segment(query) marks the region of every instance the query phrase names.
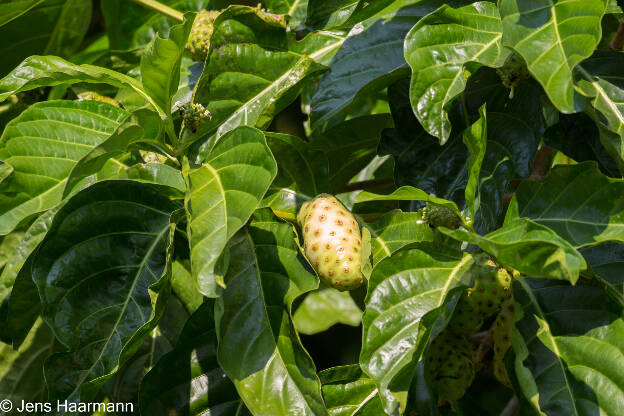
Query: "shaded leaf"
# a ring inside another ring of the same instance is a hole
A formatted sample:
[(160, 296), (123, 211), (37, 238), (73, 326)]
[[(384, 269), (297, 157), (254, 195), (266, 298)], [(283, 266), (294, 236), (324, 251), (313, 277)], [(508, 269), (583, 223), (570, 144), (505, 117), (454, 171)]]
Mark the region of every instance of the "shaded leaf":
[(322, 332), (336, 324), (344, 324), (358, 327), (361, 322), (362, 312), (358, 307), (348, 292), (341, 292), (335, 289), (328, 287), (322, 287), (306, 296), (293, 315), (293, 319), (294, 325), (298, 332), (307, 335), (311, 335)]
[(466, 130), (463, 135), (463, 141), (470, 153), (468, 161), (468, 172), (469, 174), (465, 192), (465, 199), (470, 214), (470, 218), (469, 222), (473, 223), (477, 212), (480, 206), (480, 202), (478, 193), (480, 182), (479, 180), (481, 172), (481, 168), (486, 151), (488, 130), (485, 105), (480, 108), (480, 116), (479, 120)]
[(96, 184), (74, 195), (55, 216), (52, 226), (34, 259), (33, 276), (41, 297), (44, 321), (50, 325), (59, 341), (69, 348), (68, 352), (51, 356), (46, 360), (45, 375), (51, 398), (66, 399), (73, 402), (92, 400), (101, 386), (136, 351), (162, 314), (164, 299), (160, 294), (167, 288), (170, 267), (167, 266), (171, 253), (171, 214), (179, 206), (160, 194), (157, 186), (125, 181), (109, 181)]
[(277, 172), (277, 166), (268, 147), (263, 133), (254, 128), (242, 126), (226, 134), (217, 144), (210, 154), (206, 162), (196, 169), (185, 166), (183, 172), (187, 185), (187, 193), (185, 201), (188, 218), (188, 232), (191, 249), (191, 270), (202, 294), (211, 297), (219, 296), (224, 285), (223, 278), (224, 270), (220, 270), (218, 262), (227, 242), (247, 221), (262, 199)]
[(366, 376), (358, 365), (343, 366), (330, 368), (318, 373), (323, 385), (322, 388), (324, 398), (331, 416), (378, 416), (383, 414), (383, 409), (377, 393), (377, 388), (374, 382)]

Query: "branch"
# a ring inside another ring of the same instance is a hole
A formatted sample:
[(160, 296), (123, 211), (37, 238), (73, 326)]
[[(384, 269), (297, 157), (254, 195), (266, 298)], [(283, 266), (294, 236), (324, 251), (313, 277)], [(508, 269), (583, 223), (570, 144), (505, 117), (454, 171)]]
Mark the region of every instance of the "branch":
[(394, 179), (377, 179), (375, 180), (368, 180), (350, 183), (343, 188), (342, 192), (348, 192), (360, 190), (368, 190), (390, 186), (394, 185)]
[(542, 182), (549, 170), (552, 162), (553, 150), (550, 146), (543, 145), (542, 146), (537, 153), (535, 158), (532, 172), (528, 179), (533, 181)]
[(158, 0), (130, 0), (143, 6), (158, 12), (164, 15), (180, 22), (184, 21), (184, 17), (183, 13), (157, 1)]
[(471, 338), (480, 339), (479, 345), (475, 353), (474, 361), (476, 365), (477, 364), (481, 363), (487, 353), (491, 348), (493, 344), (493, 334), (492, 329), (474, 334)]
[(610, 49), (616, 51), (622, 51), (624, 47), (624, 19), (622, 19), (619, 26), (615, 36), (609, 46)]

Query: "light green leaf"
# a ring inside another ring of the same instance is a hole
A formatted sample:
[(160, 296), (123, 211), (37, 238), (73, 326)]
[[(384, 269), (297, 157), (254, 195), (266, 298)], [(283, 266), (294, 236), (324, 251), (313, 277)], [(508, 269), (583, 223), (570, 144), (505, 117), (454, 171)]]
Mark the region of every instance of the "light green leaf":
[(299, 333), (310, 335), (322, 332), (334, 325), (339, 323), (354, 326), (358, 326), (361, 322), (362, 312), (358, 307), (348, 292), (341, 292), (335, 289), (328, 287), (323, 287), (315, 291), (308, 294), (303, 301), (294, 314), (293, 319), (295, 327)]
[(465, 198), (470, 214), (470, 219), (468, 222), (473, 223), (476, 217), (476, 214), (480, 206), (480, 197), (478, 194), (481, 168), (486, 151), (487, 141), (487, 126), (486, 109), (484, 104), (480, 109), (480, 118), (470, 127), (463, 133), (463, 141), (470, 153), (470, 156), (467, 163), (468, 173), (469, 177), (465, 192)]
[(482, 65), (497, 67), (502, 65), (508, 53), (502, 47), (502, 26), (498, 10), (494, 3), (482, 1), (457, 9), (445, 5), (422, 19), (412, 28), (405, 38), (404, 51), (405, 59), (412, 70), (410, 97), (412, 107), (418, 119), (428, 133), (439, 138), (441, 145), (449, 139), (451, 128), (447, 113), (451, 102), (464, 90), (468, 77)]
[(322, 388), (324, 398), (331, 416), (379, 416), (383, 414), (383, 410), (375, 383), (363, 373), (359, 365), (350, 365), (346, 366), (333, 367), (320, 372), (319, 376), (323, 385)]
[(282, 416), (298, 415), (305, 416), (328, 416), (321, 395), (320, 383), (312, 360), (301, 344), (291, 321), (292, 300), (303, 294), (318, 287), (318, 279), (300, 252), (292, 226), (279, 221), (268, 208), (256, 212), (249, 227), (239, 232), (230, 242), (230, 265), (225, 280), (227, 288), (217, 302), (215, 307), (219, 362), (236, 387), (241, 397), (252, 414)]
[(503, 44), (511, 48), (524, 58), (531, 73), (542, 85), (554, 105), (562, 112), (571, 113), (579, 111), (582, 107), (582, 101), (574, 89), (573, 74), (574, 68), (593, 53), (601, 38), (601, 20), (609, 0), (537, 0), (528, 2), (521, 0), (501, 0), (499, 6), (503, 24)]
[(108, 103), (92, 101), (49, 101), (35, 104), (9, 123), (0, 138), (0, 159), (13, 167), (13, 172), (8, 178), (0, 183), (0, 212), (0, 234), (6, 234), (18, 226), (26, 219), (33, 215), (51, 208), (61, 201), (67, 178), (71, 170), (82, 157), (112, 134), (128, 113)]
[(277, 165), (268, 147), (263, 132), (253, 128), (242, 126), (228, 133), (218, 142), (206, 161), (199, 168), (184, 167), (183, 172), (187, 185), (187, 193), (185, 201), (188, 218), (188, 233), (191, 249), (191, 270), (202, 294), (211, 297), (219, 296), (224, 286), (222, 275), (223, 270), (219, 270), (218, 262), (227, 242), (247, 221), (260, 202), (277, 173)]
[(585, 270), (587, 265), (581, 254), (571, 245), (549, 228), (525, 218), (518, 218), (506, 222), (504, 226), (484, 236), (472, 232), (461, 230), (451, 230), (440, 227), (441, 232), (460, 241), (465, 241), (478, 245), (481, 249), (495, 257), (504, 266), (515, 269), (525, 274), (538, 277), (567, 280), (574, 284), (578, 279), (580, 271)]

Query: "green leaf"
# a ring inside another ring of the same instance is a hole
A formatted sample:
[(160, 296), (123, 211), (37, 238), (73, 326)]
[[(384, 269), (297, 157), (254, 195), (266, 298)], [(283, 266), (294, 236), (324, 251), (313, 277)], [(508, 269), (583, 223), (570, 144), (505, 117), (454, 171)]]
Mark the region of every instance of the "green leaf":
[(110, 181), (98, 183), (74, 195), (55, 216), (52, 226), (36, 255), (33, 265), (33, 279), (37, 285), (43, 306), (43, 319), (53, 330), (58, 340), (68, 347), (68, 352), (51, 356), (45, 363), (45, 376), (51, 398), (66, 399), (72, 402), (87, 402), (93, 399), (99, 389), (133, 354), (156, 324), (162, 313), (166, 297), (160, 296), (167, 289), (170, 270), (172, 228), (171, 215), (179, 206), (160, 193), (157, 186), (125, 181)]
[(92, 3), (88, 1), (72, 0), (17, 1), (11, 0), (0, 5), (0, 50), (3, 58), (0, 64), (0, 76), (5, 75), (25, 58), (32, 55), (58, 55), (67, 57), (74, 53), (81, 43), (89, 27), (92, 13)]
[(599, 245), (586, 248), (581, 250), (581, 252), (591, 267), (592, 276), (599, 283), (614, 302), (618, 303), (620, 307), (624, 308), (624, 275), (620, 272), (624, 262), (624, 245), (615, 243), (604, 243)]
[(171, 117), (172, 97), (177, 91), (180, 79), (181, 60), (184, 49), (195, 15), (190, 13), (185, 19), (184, 23), (172, 27), (167, 38), (163, 38), (157, 34), (141, 57), (141, 80), (146, 91), (166, 114), (168, 121)]
[(256, 212), (248, 230), (242, 230), (230, 242), (230, 265), (225, 280), (227, 288), (217, 300), (215, 312), (218, 340), (218, 354), (219, 362), (236, 387), (241, 397), (252, 414), (327, 416), (314, 363), (301, 344), (291, 321), (292, 301), (299, 296), (318, 287), (318, 279), (300, 252), (292, 226), (279, 221), (268, 208)]
[(403, 247), (412, 243), (424, 241), (434, 241), (434, 233), (428, 223), (422, 220), (422, 212), (403, 212), (399, 210), (394, 210), (384, 215), (379, 221), (365, 225), (370, 230), (372, 237), (371, 242), (372, 246), (373, 264), (375, 265), (385, 258), (390, 256)]
[(479, 178), (480, 178), (481, 168), (486, 151), (488, 130), (485, 104), (480, 109), (480, 118), (469, 128), (463, 133), (463, 141), (470, 153), (468, 161), (468, 171), (469, 175), (465, 193), (465, 199), (470, 215), (470, 223), (474, 222), (478, 210), (480, 206), (478, 191), (480, 183)]
[(1, 239), (0, 246), (0, 270), (2, 270), (7, 263), (11, 258), (16, 248), (19, 246), (20, 242), (24, 236), (24, 232), (20, 231), (16, 231), (7, 235)]
[(360, 366), (376, 382), (386, 414), (393, 414), (399, 408), (402, 413), (406, 405), (407, 393), (413, 371), (422, 354), (433, 324), (442, 311), (445, 300), (451, 289), (461, 284), (462, 276), (472, 262), (472, 257), (468, 255), (462, 256), (460, 252), (453, 255), (424, 244), (421, 248), (404, 249), (377, 264), (370, 278), (366, 300), (366, 308), (363, 318), (363, 344), (360, 356)]
[(169, 416), (174, 413), (192, 416), (215, 414), (226, 416), (240, 416), (244, 406), (240, 400), (234, 386), (217, 362), (217, 339), (214, 323), (214, 300), (206, 300), (185, 324), (175, 349), (161, 358), (141, 382), (140, 401), (141, 414)]
[(275, 210), (295, 215), (303, 202), (313, 198), (324, 191), (328, 178), (329, 170), (327, 157), (322, 149), (316, 148), (311, 144), (297, 137), (284, 134), (272, 133), (266, 133), (267, 143), (279, 167), (276, 178), (271, 185), (262, 203), (263, 206), (269, 206)]
[(264, 2), (269, 12), (279, 14), (285, 14), (290, 16), (288, 26), (294, 29), (305, 21), (309, 0), (267, 0)]
[(612, 313), (601, 290), (584, 285), (570, 286), (565, 283), (534, 279), (521, 279), (514, 286), (514, 296), (524, 312), (522, 318), (516, 323), (511, 338), (515, 356), (514, 364), (519, 386), (518, 392), (524, 395), (536, 409), (548, 415), (559, 416), (595, 414), (618, 415), (624, 402), (624, 378), (619, 370), (624, 360), (624, 322), (619, 313)]
[[(118, 157), (131, 150), (137, 142), (149, 142), (153, 144), (159, 144), (158, 139), (162, 131), (162, 121), (155, 112), (148, 109), (139, 109), (130, 114), (120, 123), (109, 137), (98, 143), (78, 160), (69, 173), (64, 189), (63, 197), (69, 195), (84, 178), (94, 174), (101, 170), (109, 160)], [(124, 172), (122, 176), (128, 176), (130, 172)]]
[(524, 181), (517, 191), (508, 214), (510, 221), (516, 216), (527, 217), (538, 223), (550, 228), (576, 248), (588, 246), (609, 241), (624, 242), (624, 202), (622, 198), (624, 191), (624, 180), (610, 178), (602, 174), (595, 162), (586, 162), (576, 165), (561, 165), (554, 168), (542, 183)]
[(293, 319), (294, 325), (298, 332), (303, 334), (310, 335), (316, 334), (324, 331), (336, 324), (344, 324), (352, 326), (358, 326), (361, 322), (362, 312), (358, 307), (348, 292), (341, 292), (335, 289), (328, 287), (323, 287), (308, 294), (293, 315)]
[(205, 163), (195, 169), (185, 166), (183, 172), (187, 185), (187, 193), (185, 201), (188, 218), (188, 232), (191, 249), (191, 270), (202, 294), (211, 297), (219, 296), (225, 286), (218, 261), (228, 241), (247, 221), (262, 199), (277, 173), (277, 166), (268, 146), (263, 133), (254, 128), (242, 126), (226, 134), (213, 149)]
[[(438, 7), (433, 1), (425, 1), (402, 9), (380, 20), (376, 20), (353, 27), (329, 65), (330, 69), (321, 79), (312, 100), (311, 125), (315, 129), (323, 123), (338, 115), (346, 113), (364, 98), (384, 88), (408, 74), (408, 70), (403, 54), (403, 38), (419, 19)], [(335, 10), (338, 15), (345, 16), (345, 10)], [(319, 1), (325, 8), (329, 5), (327, 1)]]
[(334, 367), (321, 371), (319, 376), (323, 385), (322, 388), (324, 398), (331, 416), (379, 416), (383, 414), (383, 408), (380, 401), (375, 383), (362, 372), (361, 368), (357, 365), (350, 365), (346, 366)]
[(16, 410), (21, 404), (22, 400), (28, 403), (41, 402), (46, 402), (46, 390), (42, 378), (43, 374), (42, 370), (44, 361), (54, 351), (56, 344), (54, 335), (47, 325), (39, 319), (33, 329), (18, 351), (5, 344), (0, 344), (0, 395), (5, 399), (11, 400), (13, 404), (13, 411), (3, 412), (4, 415), (10, 416), (21, 414)]
[(478, 245), (481, 249), (495, 257), (504, 266), (515, 269), (530, 276), (567, 280), (574, 284), (578, 279), (580, 271), (585, 270), (587, 265), (583, 257), (575, 248), (549, 228), (526, 218), (516, 218), (509, 221), (502, 227), (484, 236), (459, 229), (455, 230), (440, 228), (441, 232), (460, 241), (466, 241), (472, 244)]
[(495, 4), (488, 2), (478, 2), (455, 10), (445, 5), (422, 19), (415, 25), (407, 35), (404, 48), (405, 59), (412, 70), (410, 98), (415, 114), (427, 132), (439, 138), (442, 145), (450, 138), (451, 125), (447, 114), (450, 104), (465, 88), (467, 79), (481, 65), (497, 67), (502, 65), (507, 55), (501, 44), (502, 27), (498, 9)]
[(204, 105), (212, 113), (212, 118), (201, 125), (195, 134), (185, 130), (184, 140), (188, 142), (213, 133), (217, 139), (238, 126), (245, 125), (266, 128), (274, 116), (294, 100), (300, 89), (302, 80), (309, 76), (319, 73), (323, 68), (310, 57), (288, 50), (286, 31), (282, 20), (251, 7), (233, 6), (222, 13), (215, 21), (215, 25), (210, 44), (210, 54), (195, 90), (193, 101)]
[(38, 103), (30, 107), (19, 116), (8, 124), (0, 139), (0, 159), (14, 168), (12, 174), (0, 184), (0, 205), (2, 213), (0, 217), (0, 234), (6, 234), (33, 215), (53, 207), (61, 200), (68, 175), (77, 162), (92, 149), (110, 136), (128, 113), (110, 104), (93, 101), (49, 101)]
[(163, 111), (144, 90), (140, 82), (133, 78), (112, 70), (87, 64), (83, 65), (76, 65), (55, 56), (32, 56), (27, 58), (10, 73), (0, 80), (0, 103), (10, 96), (21, 91), (26, 91), (41, 87), (84, 82), (88, 83), (105, 84), (120, 88), (126, 87), (132, 90), (152, 105), (162, 116)]
[(503, 43), (523, 57), (531, 74), (540, 82), (553, 104), (564, 113), (578, 112), (582, 107), (582, 101), (574, 89), (573, 74), (574, 68), (582, 61), (591, 55), (601, 39), (601, 20), (609, 0), (537, 0), (528, 3), (520, 0), (501, 0), (499, 6), (503, 24)]
[(173, 291), (176, 295), (182, 301), (186, 308), (190, 313), (194, 313), (199, 308), (205, 299), (198, 290), (197, 283), (193, 278), (189, 268), (186, 264), (187, 262), (182, 263), (181, 261), (177, 260), (172, 264), (172, 275), (171, 282)]
[(312, 138), (312, 146), (324, 152), (329, 164), (328, 184), (325, 190), (334, 193), (344, 192), (344, 188), (351, 180), (355, 176), (371, 162), (376, 155), (376, 151), (383, 129), (391, 125), (391, 118), (386, 114), (378, 114), (353, 118), (337, 125), (317, 135)]
[(603, 145), (618, 164), (620, 172), (624, 171), (624, 80), (620, 69), (624, 63), (624, 55), (614, 51), (596, 51), (593, 56), (576, 67), (577, 85), (584, 94), (591, 99), (591, 105), (587, 112), (596, 122), (600, 129), (600, 138)]

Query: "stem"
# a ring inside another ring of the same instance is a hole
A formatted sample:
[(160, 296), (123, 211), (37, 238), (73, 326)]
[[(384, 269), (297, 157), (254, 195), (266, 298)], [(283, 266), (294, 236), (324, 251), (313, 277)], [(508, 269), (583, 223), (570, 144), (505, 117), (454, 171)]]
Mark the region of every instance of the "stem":
[(544, 179), (550, 168), (554, 151), (550, 146), (542, 145), (537, 154), (535, 158), (532, 172), (528, 179), (539, 182), (543, 182)]
[(379, 179), (375, 180), (368, 180), (357, 182), (349, 183), (343, 188), (342, 192), (348, 192), (360, 190), (368, 190), (377, 188), (381, 188), (394, 185), (394, 180), (390, 179)]
[(181, 22), (184, 20), (184, 14), (156, 0), (129, 0), (160, 13), (166, 16)]
[(622, 51), (624, 47), (624, 19), (622, 19), (619, 26), (615, 36), (609, 46), (611, 50), (618, 51)]
[(518, 399), (516, 395), (514, 395), (509, 401), (503, 410), (501, 411), (500, 416), (516, 416), (518, 412), (519, 403)]
[(487, 353), (491, 348), (493, 344), (493, 333), (491, 328), (483, 333), (479, 345), (475, 354), (474, 360), (475, 364), (481, 363), (485, 357)]

